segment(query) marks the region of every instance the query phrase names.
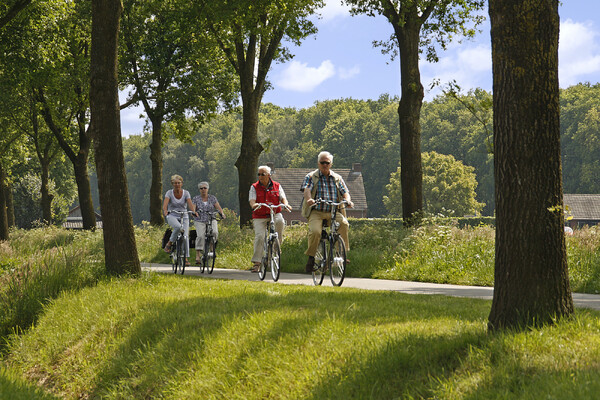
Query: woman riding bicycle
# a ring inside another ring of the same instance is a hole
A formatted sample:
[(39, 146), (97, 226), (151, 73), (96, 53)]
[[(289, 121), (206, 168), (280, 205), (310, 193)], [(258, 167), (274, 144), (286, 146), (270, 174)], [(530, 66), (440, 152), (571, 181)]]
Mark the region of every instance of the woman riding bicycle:
[[(205, 240), (206, 224), (211, 221), (211, 213), (218, 211), (222, 218), (225, 218), (224, 212), (215, 196), (208, 193), (209, 187), (208, 182), (203, 181), (198, 184), (200, 195), (194, 196), (192, 199), (197, 214), (194, 218), (194, 224), (197, 234), (195, 243), (196, 255), (196, 263), (200, 264), (202, 260), (202, 254), (204, 250)], [(216, 220), (212, 218), (212, 229), (215, 241), (215, 243), (218, 239), (218, 229)]]
[[(254, 245), (254, 249), (251, 272), (258, 272), (263, 255), (264, 237), (267, 224), (270, 219), (269, 209), (263, 207), (256, 209), (257, 203), (265, 203), (275, 205), (284, 204), (291, 210), (284, 192), (279, 183), (271, 179), (271, 168), (267, 166), (260, 166), (258, 169), (258, 181), (251, 185), (249, 196), (249, 200), (250, 206), (253, 210), (253, 225), (255, 234)], [(285, 225), (285, 221), (281, 213), (281, 209), (278, 209), (275, 216), (275, 227), (281, 242), (283, 239), (283, 232)]]
[[(163, 213), (167, 222), (172, 229), (171, 235), (164, 249), (167, 252), (171, 252), (171, 247), (182, 229), (187, 237), (189, 237), (189, 219), (187, 211), (195, 212), (195, 207), (191, 200), (191, 197), (188, 191), (182, 188), (183, 182), (183, 178), (178, 175), (172, 175), (171, 182), (173, 189), (167, 190), (163, 203)], [(189, 258), (189, 243), (186, 239), (185, 248), (186, 266), (189, 265), (188, 256)]]

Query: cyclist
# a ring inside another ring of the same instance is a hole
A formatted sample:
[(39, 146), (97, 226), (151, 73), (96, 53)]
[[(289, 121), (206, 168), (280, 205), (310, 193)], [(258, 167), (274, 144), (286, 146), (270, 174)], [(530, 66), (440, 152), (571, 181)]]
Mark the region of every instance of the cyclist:
[[(218, 211), (222, 218), (225, 218), (224, 212), (215, 196), (208, 193), (209, 189), (209, 184), (205, 181), (198, 183), (199, 195), (192, 197), (192, 202), (194, 205), (198, 216), (194, 216), (194, 224), (197, 236), (195, 241), (196, 257), (196, 263), (199, 264), (201, 263), (202, 254), (204, 250), (206, 225), (210, 220), (210, 215), (208, 214)], [(214, 218), (212, 221), (212, 228), (215, 240), (215, 243), (218, 239), (218, 231), (217, 222)]]
[[(188, 191), (182, 188), (183, 182), (183, 178), (179, 175), (172, 175), (171, 182), (173, 189), (167, 190), (163, 203), (163, 213), (167, 222), (173, 230), (164, 250), (169, 253), (173, 244), (181, 230), (184, 230), (186, 236), (189, 237), (189, 217), (186, 211), (190, 211), (195, 212), (195, 207), (191, 200), (191, 197)], [(186, 267), (189, 265), (188, 256), (189, 258), (189, 241), (185, 242)], [(179, 216), (179, 212), (186, 213)], [(177, 213), (170, 213), (177, 210)]]
[[(318, 154), (318, 169), (307, 174), (301, 187), (304, 197), (302, 209), (302, 215), (308, 219), (309, 231), (308, 247), (305, 253), (308, 257), (305, 269), (306, 273), (311, 273), (313, 269), (315, 261), (314, 257), (320, 240), (323, 220), (330, 222), (331, 216), (331, 206), (324, 204), (320, 204), (315, 207), (310, 207), (315, 203), (315, 199), (320, 199), (338, 202), (345, 199), (348, 203), (348, 207), (352, 208), (353, 204), (347, 187), (342, 177), (331, 170), (333, 156), (328, 151), (324, 151)], [(349, 226), (348, 221), (345, 216), (345, 209), (337, 214), (336, 219), (340, 224), (338, 232), (343, 240), (347, 250), (349, 250), (348, 232)]]
[[(263, 203), (275, 205), (284, 204), (291, 210), (284, 192), (279, 183), (271, 179), (271, 168), (268, 166), (260, 166), (258, 169), (258, 181), (251, 185), (249, 195), (249, 201), (250, 205), (253, 210), (253, 224), (255, 236), (254, 241), (254, 249), (251, 272), (258, 272), (261, 262), (263, 251), (265, 230), (267, 229), (267, 224), (270, 219), (269, 209), (264, 207), (256, 208), (256, 203)], [(280, 239), (280, 245), (283, 240), (283, 232), (285, 225), (285, 221), (281, 213), (281, 208), (277, 208), (275, 218), (275, 228)]]

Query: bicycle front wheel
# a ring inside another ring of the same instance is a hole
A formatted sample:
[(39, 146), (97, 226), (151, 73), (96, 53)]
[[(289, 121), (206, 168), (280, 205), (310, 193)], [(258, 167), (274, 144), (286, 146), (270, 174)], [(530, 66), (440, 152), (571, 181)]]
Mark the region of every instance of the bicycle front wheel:
[(327, 248), (325, 240), (321, 240), (318, 246), (317, 251), (315, 255), (315, 264), (313, 268), (312, 275), (313, 281), (315, 285), (321, 285), (323, 281), (326, 270), (327, 260)]
[(169, 255), (171, 258), (172, 268), (172, 272), (176, 274), (177, 272), (177, 267), (178, 263), (177, 252), (174, 250), (173, 249)]
[(183, 240), (186, 240), (182, 238), (182, 239), (178, 240), (177, 245), (177, 267), (180, 274), (182, 275), (184, 274), (186, 257), (185, 256), (185, 249)]
[(331, 281), (334, 286), (340, 286), (344, 280), (346, 269), (347, 262), (346, 257), (346, 249), (344, 241), (337, 235), (333, 240), (331, 252), (331, 257), (329, 261), (330, 267), (330, 275)]
[(274, 238), (271, 243), (269, 247), (268, 263), (269, 263), (273, 280), (275, 283), (279, 279), (280, 273), (280, 254), (281, 256), (280, 245), (278, 239)]
[(213, 272), (216, 255), (216, 248), (214, 238), (208, 237), (205, 244), (204, 263), (207, 273), (210, 274)]

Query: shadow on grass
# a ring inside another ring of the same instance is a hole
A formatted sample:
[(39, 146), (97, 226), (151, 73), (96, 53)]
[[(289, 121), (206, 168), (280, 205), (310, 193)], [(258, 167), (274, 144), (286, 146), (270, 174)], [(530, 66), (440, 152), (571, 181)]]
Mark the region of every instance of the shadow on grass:
[[(310, 293), (289, 286), (271, 285), (276, 294), (268, 295), (254, 283), (240, 283), (243, 288), (230, 297), (212, 298), (202, 294), (202, 290), (210, 290), (211, 282), (200, 280), (199, 295), (172, 302), (151, 301), (144, 304), (135, 317), (123, 315), (123, 319), (133, 318), (134, 322), (124, 330), (114, 333), (126, 337), (105, 363), (97, 366), (91, 398), (117, 394), (130, 398), (143, 398), (164, 395), (164, 390), (175, 390), (174, 386), (195, 386), (194, 377), (201, 368), (213, 369), (202, 364), (207, 352), (227, 352), (226, 358), (219, 361), (219, 369), (227, 371), (226, 376), (203, 375), (204, 384), (221, 387), (220, 392), (247, 390), (256, 394), (255, 372), (253, 367), (264, 354), (264, 347), (270, 343), (283, 343), (284, 347), (299, 340), (299, 346), (314, 346), (319, 340), (319, 328), (337, 318), (362, 330), (373, 326), (423, 322), (430, 324), (436, 319), (459, 319), (465, 323), (478, 322), (488, 311), (488, 303), (455, 298), (451, 307), (445, 298), (411, 296), (385, 292), (361, 293), (331, 289)], [(364, 359), (353, 359), (352, 339), (340, 340), (348, 348), (340, 349), (351, 361), (342, 367), (343, 373), (329, 376), (319, 374), (316, 382), (310, 371), (299, 379), (306, 380), (303, 390), (304, 396), (308, 395), (307, 389), (312, 388), (312, 398), (331, 398), (343, 393), (351, 398), (357, 392), (377, 398), (387, 398), (399, 395), (398, 390), (408, 391), (414, 384), (435, 371), (432, 365), (441, 364), (441, 371), (451, 371), (468, 348), (480, 342), (482, 335), (461, 334), (431, 338), (415, 334), (388, 340), (378, 353), (370, 354)], [(256, 321), (269, 312), (284, 316), (256, 329)], [(267, 385), (267, 395), (278, 397), (277, 385)], [(364, 381), (378, 383), (364, 392)], [(354, 370), (361, 371), (362, 376), (351, 379)], [(431, 351), (430, 356), (420, 360), (420, 355)], [(283, 352), (296, 351), (287, 347)], [(221, 343), (231, 339), (234, 343)]]
[[(555, 394), (546, 384), (556, 379), (559, 383), (559, 393), (581, 393), (586, 399), (586, 387), (598, 387), (598, 372), (585, 369), (560, 373), (549, 366), (548, 370), (537, 369), (493, 346), (496, 337), (486, 335), (485, 326), (489, 305), (487, 301), (330, 288), (310, 288), (254, 282), (232, 282), (190, 277), (169, 276), (160, 279), (161, 284), (137, 284), (135, 293), (136, 305), (129, 307), (119, 305), (123, 290), (131, 290), (125, 283), (118, 289), (106, 285), (102, 294), (117, 305), (115, 309), (108, 308), (94, 317), (102, 327), (97, 331), (80, 331), (54, 359), (57, 364), (45, 367), (58, 370), (55, 383), (59, 387), (69, 385), (68, 378), (61, 376), (61, 370), (86, 369), (88, 379), (67, 390), (75, 397), (106, 398), (238, 398), (337, 399), (444, 398), (471, 376), (484, 375), (480, 382), (468, 382), (463, 398), (509, 398), (516, 393), (518, 398), (534, 398), (540, 394)], [(87, 360), (84, 353), (73, 359), (70, 354), (102, 345), (109, 354)], [(472, 357), (472, 349), (486, 356), (483, 362)], [(83, 330), (89, 325), (89, 320), (78, 329)], [(92, 336), (93, 341), (80, 344)], [(35, 329), (45, 329), (43, 323)]]
[(9, 373), (0, 364), (0, 399), (15, 400), (58, 400), (58, 397), (43, 393), (40, 388), (32, 384), (26, 382)]

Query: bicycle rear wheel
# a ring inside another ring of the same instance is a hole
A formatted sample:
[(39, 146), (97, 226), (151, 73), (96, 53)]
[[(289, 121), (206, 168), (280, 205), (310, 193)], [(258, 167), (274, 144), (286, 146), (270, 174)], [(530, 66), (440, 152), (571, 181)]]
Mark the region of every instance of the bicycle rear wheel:
[(208, 274), (210, 274), (213, 272), (216, 255), (216, 248), (214, 238), (208, 237), (205, 244), (205, 251), (203, 259), (204, 265)]
[(326, 240), (321, 240), (318, 246), (317, 251), (315, 255), (315, 264), (313, 268), (312, 275), (313, 281), (315, 285), (321, 285), (323, 281), (326, 270), (327, 260), (327, 251)]
[(184, 242), (185, 238), (182, 236), (177, 242), (177, 264), (178, 272), (182, 275), (184, 274), (186, 257), (185, 256), (185, 251)]
[(331, 252), (331, 257), (329, 261), (330, 267), (330, 275), (331, 281), (334, 286), (340, 286), (344, 280), (346, 269), (347, 262), (346, 257), (346, 250), (344, 241), (338, 236), (336, 236), (333, 241)]
[(281, 256), (280, 245), (278, 239), (274, 238), (269, 247), (268, 263), (270, 267), (273, 280), (275, 283), (279, 279), (280, 273), (280, 254)]

